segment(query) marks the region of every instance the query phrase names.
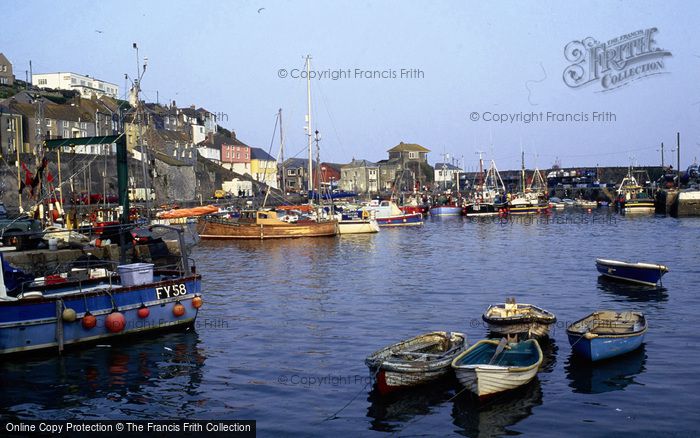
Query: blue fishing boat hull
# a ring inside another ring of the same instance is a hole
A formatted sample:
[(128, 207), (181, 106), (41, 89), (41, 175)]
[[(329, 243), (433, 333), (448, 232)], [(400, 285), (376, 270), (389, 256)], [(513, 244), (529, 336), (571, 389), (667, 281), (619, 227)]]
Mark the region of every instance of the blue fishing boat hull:
[(591, 361), (599, 361), (622, 355), (636, 350), (641, 346), (644, 340), (644, 333), (639, 335), (621, 338), (614, 338), (600, 337), (589, 339), (573, 334), (568, 334), (568, 338), (574, 353), (582, 357)]
[(431, 216), (459, 216), (462, 214), (462, 210), (460, 207), (452, 206), (438, 206), (436, 207), (432, 207), (429, 211)]
[(668, 272), (668, 268), (662, 265), (639, 263), (630, 263), (618, 261), (601, 259), (596, 259), (596, 267), (599, 273), (607, 277), (619, 280), (650, 286), (656, 286), (666, 272)]
[[(135, 334), (177, 329), (193, 325), (199, 310), (192, 300), (200, 296), (201, 279), (197, 274), (189, 277), (172, 279), (165, 277), (144, 285), (120, 287), (118, 284), (111, 288), (106, 284), (90, 288), (84, 287), (84, 292), (53, 290), (40, 298), (11, 301), (0, 301), (0, 355), (55, 349), (58, 351), (64, 347), (97, 342), (108, 342), (112, 338)], [(106, 323), (107, 318), (115, 310), (124, 316), (124, 328), (115, 332), (110, 331)], [(67, 321), (62, 318), (63, 309), (74, 309), (76, 317), (74, 321)], [(86, 328), (82, 322), (88, 311), (96, 320), (94, 327)], [(182, 304), (185, 312), (178, 316), (174, 307)], [(148, 308), (148, 316), (139, 315), (139, 308)]]
[(418, 213), (414, 214), (408, 214), (386, 217), (381, 218), (379, 217), (376, 218), (377, 222), (380, 227), (399, 226), (408, 226), (423, 225), (423, 219), (422, 214)]

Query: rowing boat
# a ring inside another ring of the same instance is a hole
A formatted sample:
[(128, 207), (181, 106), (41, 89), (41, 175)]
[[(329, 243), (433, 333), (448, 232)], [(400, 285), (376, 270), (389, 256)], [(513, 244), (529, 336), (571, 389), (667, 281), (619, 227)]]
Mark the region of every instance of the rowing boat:
[(388, 393), (403, 388), (417, 386), (442, 377), (450, 371), (450, 365), (453, 359), (466, 348), (466, 337), (463, 333), (438, 331), (420, 335), (386, 347), (373, 353), (366, 358), (365, 362), (373, 376), (376, 376), (377, 387), (381, 393)]

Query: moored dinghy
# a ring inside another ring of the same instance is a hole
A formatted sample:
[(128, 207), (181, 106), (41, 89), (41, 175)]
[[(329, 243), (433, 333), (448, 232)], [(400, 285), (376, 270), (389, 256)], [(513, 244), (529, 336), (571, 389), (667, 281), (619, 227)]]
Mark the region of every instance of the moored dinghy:
[(661, 277), (670, 270), (664, 265), (639, 262), (635, 263), (606, 259), (596, 259), (596, 267), (599, 273), (607, 277), (619, 280), (650, 286), (657, 286), (661, 279)]
[(389, 346), (375, 352), (366, 358), (365, 362), (373, 376), (376, 376), (377, 387), (381, 393), (387, 393), (403, 388), (415, 386), (434, 380), (445, 375), (450, 369), (450, 365), (455, 356), (464, 351), (466, 344), (466, 338), (464, 334), (455, 332), (430, 332)]
[(479, 341), (453, 360), (452, 367), (458, 380), (467, 390), (480, 397), (487, 396), (517, 388), (530, 382), (536, 375), (543, 360), (543, 354), (538, 342), (533, 339), (517, 343), (507, 343), (504, 338), (500, 341), (490, 339)]
[(530, 336), (541, 337), (548, 336), (551, 325), (556, 322), (556, 316), (550, 312), (532, 304), (516, 303), (514, 298), (508, 298), (504, 304), (496, 304), (489, 306), (482, 316), (482, 318), (488, 325), (490, 331), (495, 334), (501, 335), (526, 334)]
[(642, 345), (647, 328), (647, 323), (643, 314), (639, 312), (632, 312), (628, 311), (620, 312), (608, 310), (599, 310), (572, 324), (567, 329), (567, 334), (574, 353), (592, 361), (596, 361), (610, 358), (634, 351)]

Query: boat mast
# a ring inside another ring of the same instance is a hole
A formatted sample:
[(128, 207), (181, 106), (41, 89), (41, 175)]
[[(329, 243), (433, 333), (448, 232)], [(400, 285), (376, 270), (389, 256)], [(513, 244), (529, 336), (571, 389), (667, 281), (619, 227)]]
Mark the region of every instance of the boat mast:
[(313, 142), (311, 126), (312, 125), (311, 114), (311, 100), (310, 77), (310, 64), (311, 56), (307, 54), (306, 59), (307, 87), (307, 115), (306, 119), (307, 123), (306, 129), (308, 138), (308, 183), (307, 187), (309, 195), (309, 201), (311, 204), (311, 196), (314, 185), (313, 184), (313, 166), (312, 161), (313, 155), (312, 150)]
[(137, 78), (134, 82), (134, 90), (136, 105), (136, 116), (138, 127), (138, 141), (141, 147), (140, 149), (142, 169), (143, 185), (146, 215), (150, 218), (150, 189), (147, 181), (148, 171), (147, 173), (148, 159), (147, 147), (143, 141), (143, 136), (142, 127), (145, 114), (139, 95), (140, 94), (142, 78), (145, 73), (147, 65), (147, 58), (144, 59), (143, 72), (141, 72), (138, 48), (137, 43), (133, 43), (133, 47), (136, 51)]
[(484, 190), (484, 183), (485, 181), (483, 171), (483, 151), (479, 151), (475, 152), (479, 155), (479, 186), (481, 191), (483, 192)]
[(524, 195), (525, 191), (526, 178), (525, 173), (524, 154), (524, 150), (521, 150), (521, 189)]
[(280, 108), (278, 112), (278, 116), (280, 127), (280, 157), (282, 173), (281, 184), (282, 182), (282, 194), (286, 193), (286, 181), (284, 161), (284, 140), (282, 122), (282, 109)]

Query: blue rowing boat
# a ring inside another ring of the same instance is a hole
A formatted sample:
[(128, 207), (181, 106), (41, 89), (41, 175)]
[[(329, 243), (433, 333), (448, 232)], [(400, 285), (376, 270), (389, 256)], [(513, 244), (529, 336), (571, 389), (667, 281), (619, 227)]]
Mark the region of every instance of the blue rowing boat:
[(622, 281), (626, 281), (649, 286), (656, 286), (660, 282), (661, 278), (669, 269), (663, 265), (647, 263), (634, 263), (605, 259), (596, 259), (596, 267), (598, 272), (607, 277)]
[(647, 321), (641, 312), (599, 310), (572, 324), (567, 329), (567, 335), (573, 351), (577, 355), (592, 361), (598, 361), (622, 355), (635, 350), (642, 345), (647, 328)]

